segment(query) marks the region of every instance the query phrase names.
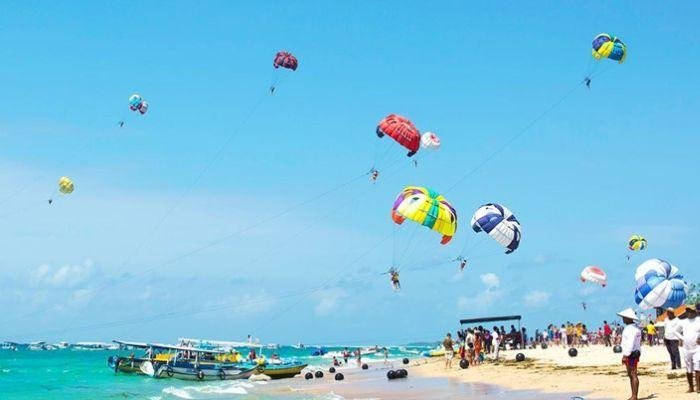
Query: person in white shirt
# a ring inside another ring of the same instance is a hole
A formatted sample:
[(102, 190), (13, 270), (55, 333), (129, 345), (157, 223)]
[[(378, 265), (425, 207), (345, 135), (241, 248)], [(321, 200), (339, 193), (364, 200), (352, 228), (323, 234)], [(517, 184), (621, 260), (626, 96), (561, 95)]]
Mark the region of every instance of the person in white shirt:
[(635, 325), (635, 321), (639, 321), (639, 319), (634, 311), (630, 307), (618, 313), (618, 316), (622, 317), (623, 322), (625, 326), (622, 332), (621, 344), (623, 357), (622, 362), (625, 366), (630, 382), (632, 396), (628, 400), (638, 400), (639, 381), (637, 371), (638, 364), (641, 354), (641, 330)]
[(685, 313), (686, 319), (682, 320), (677, 331), (680, 333), (680, 343), (684, 351), (684, 361), (686, 365), (687, 377), (689, 388), (688, 393), (694, 392), (694, 378), (696, 383), (695, 388), (700, 394), (700, 347), (698, 344), (700, 332), (700, 318), (697, 318), (697, 313), (695, 305), (687, 305)]
[(675, 312), (673, 308), (668, 308), (666, 311), (666, 318), (664, 322), (664, 342), (670, 357), (672, 366), (672, 370), (679, 369), (681, 368), (681, 360), (679, 350), (679, 342), (680, 336), (678, 332), (680, 320), (675, 316)]
[(560, 331), (561, 340), (561, 344), (563, 347), (567, 347), (568, 345), (568, 337), (565, 325), (562, 324)]
[(494, 326), (491, 334), (493, 339), (493, 344), (495, 352), (494, 356), (494, 360), (498, 361), (499, 354), (501, 341), (504, 340), (502, 336), (499, 332), (498, 327)]

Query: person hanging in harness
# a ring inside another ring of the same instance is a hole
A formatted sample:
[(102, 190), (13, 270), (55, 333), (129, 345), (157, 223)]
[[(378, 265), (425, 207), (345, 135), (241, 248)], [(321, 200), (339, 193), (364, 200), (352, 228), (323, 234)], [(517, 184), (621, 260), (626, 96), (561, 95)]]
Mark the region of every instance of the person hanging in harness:
[(468, 263), (467, 259), (462, 256), (458, 256), (455, 260), (460, 262), (460, 271), (464, 271)]
[(392, 285), (393, 289), (396, 291), (400, 290), (401, 288), (399, 276), (399, 272), (393, 267), (391, 267), (388, 272), (390, 274), (390, 278)]
[(376, 182), (379, 175), (379, 171), (374, 168), (372, 168), (370, 172), (370, 180), (374, 183)]
[(273, 84), (269, 89), (270, 95), (274, 95), (275, 87)]
[(590, 90), (592, 81), (590, 77), (585, 77), (584, 80), (584, 82), (587, 88)]

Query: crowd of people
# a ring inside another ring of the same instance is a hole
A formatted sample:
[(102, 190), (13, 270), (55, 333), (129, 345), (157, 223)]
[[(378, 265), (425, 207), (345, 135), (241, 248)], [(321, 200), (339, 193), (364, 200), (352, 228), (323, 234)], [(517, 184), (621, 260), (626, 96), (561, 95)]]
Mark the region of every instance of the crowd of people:
[(445, 368), (451, 368), (456, 346), (460, 359), (468, 362), (470, 366), (479, 366), (490, 354), (494, 360), (498, 360), (500, 350), (556, 346), (567, 347), (583, 347), (592, 345), (617, 346), (616, 351), (622, 353), (622, 361), (630, 381), (631, 396), (629, 400), (637, 400), (639, 385), (637, 368), (641, 355), (643, 345), (651, 346), (664, 345), (668, 351), (672, 370), (681, 369), (685, 365), (689, 393), (695, 392), (700, 393), (700, 320), (698, 316), (697, 305), (686, 305), (685, 310), (677, 315), (673, 308), (666, 309), (662, 324), (650, 315), (640, 317), (631, 309), (624, 310), (617, 314), (623, 323), (603, 321), (601, 326), (590, 330), (582, 323), (549, 324), (545, 330), (535, 330), (535, 335), (529, 336), (525, 327), (516, 328), (513, 324), (508, 331), (502, 326), (494, 326), (490, 329), (478, 326), (459, 330), (457, 334), (458, 340), (454, 341), (449, 332), (442, 343), (445, 353)]

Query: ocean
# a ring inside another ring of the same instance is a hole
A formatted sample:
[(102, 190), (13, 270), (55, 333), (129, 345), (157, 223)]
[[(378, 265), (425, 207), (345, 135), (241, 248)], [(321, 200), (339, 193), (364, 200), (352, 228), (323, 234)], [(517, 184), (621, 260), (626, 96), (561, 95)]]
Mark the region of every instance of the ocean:
[(324, 378), (307, 380), (299, 376), (295, 378), (268, 382), (251, 382), (247, 380), (195, 382), (172, 379), (155, 379), (141, 375), (115, 374), (107, 365), (107, 358), (119, 351), (95, 350), (71, 350), (33, 351), (23, 349), (16, 351), (0, 351), (0, 400), (46, 399), (56, 400), (134, 399), (157, 400), (184, 399), (217, 399), (256, 400), (279, 399), (340, 400), (345, 398), (400, 399), (420, 398), (431, 399), (448, 399), (458, 397), (464, 399), (480, 399), (484, 398), (534, 400), (569, 398), (524, 392), (513, 393), (494, 386), (462, 384), (446, 378), (420, 378), (410, 375), (410, 365), (408, 379), (388, 382), (385, 376), (390, 368), (402, 368), (401, 359), (405, 357), (416, 359), (425, 348), (390, 348), (390, 362), (385, 364), (383, 353), (362, 358), (370, 364), (369, 370), (363, 371), (351, 359), (349, 365), (338, 368), (347, 378), (341, 382), (336, 382), (328, 371), (333, 353), (343, 348), (328, 348), (330, 353), (322, 357), (309, 356), (312, 350), (284, 347), (274, 351), (287, 360), (293, 358), (309, 364), (309, 368), (326, 371)]

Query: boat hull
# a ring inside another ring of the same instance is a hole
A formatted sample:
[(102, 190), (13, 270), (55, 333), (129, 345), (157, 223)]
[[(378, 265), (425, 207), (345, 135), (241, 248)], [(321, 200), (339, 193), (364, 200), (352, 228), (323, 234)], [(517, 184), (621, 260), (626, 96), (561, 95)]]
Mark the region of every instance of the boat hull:
[(278, 379), (291, 378), (301, 373), (302, 370), (307, 367), (307, 364), (279, 365), (269, 364), (261, 367), (255, 372), (264, 374), (268, 376), (273, 380)]
[(107, 363), (108, 367), (116, 373), (123, 373), (144, 374), (141, 370), (141, 364), (149, 360), (148, 359), (142, 358), (129, 357), (117, 356), (109, 356)]
[(190, 362), (180, 362), (160, 364), (147, 361), (141, 365), (141, 371), (156, 378), (173, 378), (183, 380), (202, 381), (227, 380), (248, 379), (256, 370), (256, 368), (242, 367), (234, 365), (202, 363), (198, 365)]

